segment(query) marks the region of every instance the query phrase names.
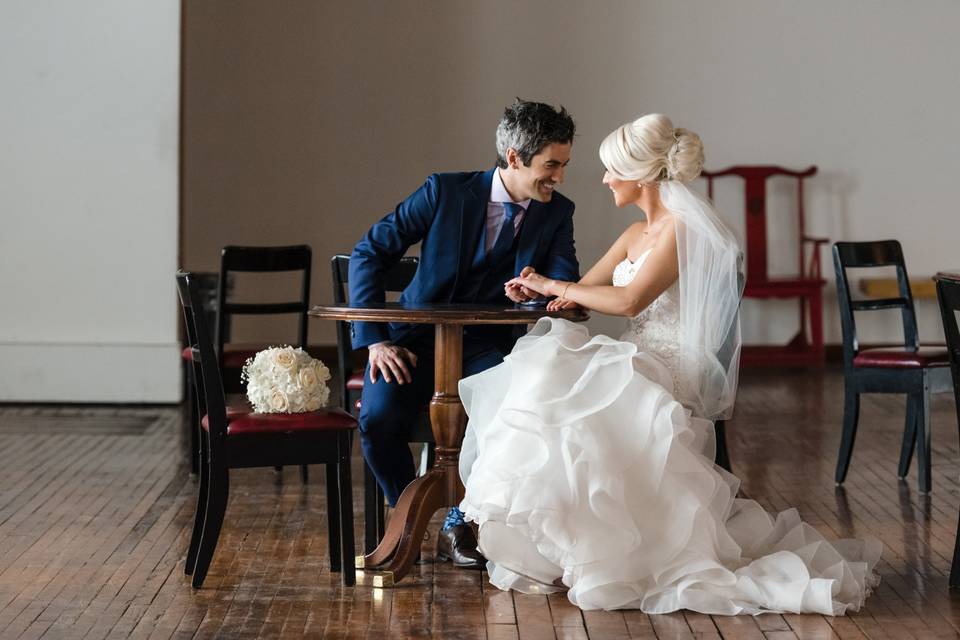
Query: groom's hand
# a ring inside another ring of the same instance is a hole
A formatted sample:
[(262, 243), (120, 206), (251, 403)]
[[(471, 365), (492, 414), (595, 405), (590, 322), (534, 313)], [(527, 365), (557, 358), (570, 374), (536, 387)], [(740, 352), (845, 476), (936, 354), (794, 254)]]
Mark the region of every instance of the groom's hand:
[(417, 365), (417, 356), (412, 351), (388, 342), (382, 342), (368, 346), (368, 358), (370, 366), (370, 376), (371, 382), (376, 383), (378, 373), (382, 374), (386, 382), (390, 383), (395, 380), (400, 384), (413, 382), (408, 363), (414, 367)]
[[(523, 286), (511, 281), (505, 284), (505, 293), (509, 299), (516, 303), (522, 303), (538, 297), (538, 293)], [(524, 277), (529, 275), (535, 273), (535, 268), (528, 266), (522, 269), (519, 277)]]
[(520, 303), (525, 302), (531, 299), (531, 296), (527, 295), (525, 288), (511, 283), (507, 283), (504, 288), (505, 294), (510, 300), (516, 303)]

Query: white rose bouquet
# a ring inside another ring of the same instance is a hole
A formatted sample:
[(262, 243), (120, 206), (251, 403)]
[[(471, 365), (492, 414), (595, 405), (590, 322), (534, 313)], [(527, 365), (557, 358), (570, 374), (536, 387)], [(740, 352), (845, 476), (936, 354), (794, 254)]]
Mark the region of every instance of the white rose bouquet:
[(242, 370), (241, 378), (247, 385), (247, 396), (256, 413), (297, 413), (317, 410), (326, 405), (329, 399), (330, 391), (326, 383), (331, 377), (329, 369), (320, 361), (313, 358), (300, 348), (284, 346), (274, 347), (258, 352), (254, 357), (247, 360)]

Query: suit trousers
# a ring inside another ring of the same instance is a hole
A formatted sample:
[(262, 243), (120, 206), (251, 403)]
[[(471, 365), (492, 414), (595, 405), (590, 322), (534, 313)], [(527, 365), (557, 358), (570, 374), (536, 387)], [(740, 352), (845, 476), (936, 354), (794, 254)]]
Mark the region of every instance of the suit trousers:
[[(359, 421), (363, 454), (391, 506), (395, 505), (405, 487), (415, 479), (415, 464), (408, 445), (410, 434), (417, 414), (427, 406), (434, 392), (434, 340), (432, 331), (426, 336), (424, 331), (398, 340), (395, 344), (406, 348), (417, 355), (417, 367), (411, 367), (412, 383), (399, 384), (394, 380), (388, 383), (379, 371), (376, 382), (371, 383), (369, 362), (366, 368)], [(505, 354), (503, 341), (490, 339), (481, 332), (470, 332), (471, 327), (465, 331), (463, 350), (463, 376), (466, 377), (486, 370), (502, 362)]]

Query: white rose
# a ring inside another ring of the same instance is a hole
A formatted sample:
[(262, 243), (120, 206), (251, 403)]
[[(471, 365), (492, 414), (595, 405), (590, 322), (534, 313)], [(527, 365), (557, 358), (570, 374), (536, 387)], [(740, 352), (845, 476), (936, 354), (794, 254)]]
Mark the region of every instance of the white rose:
[(304, 400), (302, 394), (296, 392), (292, 393), (288, 393), (287, 395), (289, 403), (288, 406), (288, 413), (298, 413), (304, 411)]
[(316, 411), (320, 409), (322, 405), (320, 399), (315, 396), (311, 396), (306, 404), (306, 411)]
[(287, 347), (279, 350), (274, 356), (274, 363), (280, 368), (288, 371), (294, 369), (297, 363), (297, 356), (292, 348)]
[(324, 386), (319, 389), (319, 396), (318, 396), (321, 406), (325, 406), (328, 404), (330, 393), (329, 387)]
[(315, 374), (320, 382), (325, 382), (331, 378), (330, 370), (319, 360), (314, 360), (312, 364), (315, 370)]
[(272, 412), (285, 412), (289, 406), (289, 402), (286, 394), (282, 390), (276, 389), (271, 394), (269, 400), (269, 406)]
[(314, 389), (319, 383), (316, 369), (312, 367), (307, 367), (299, 370), (299, 382), (302, 389), (308, 392)]

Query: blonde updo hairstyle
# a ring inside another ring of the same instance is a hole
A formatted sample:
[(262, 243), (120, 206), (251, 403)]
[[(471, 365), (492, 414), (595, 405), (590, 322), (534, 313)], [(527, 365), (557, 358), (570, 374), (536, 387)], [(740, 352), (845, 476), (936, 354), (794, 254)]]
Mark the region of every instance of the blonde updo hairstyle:
[(694, 180), (701, 172), (704, 162), (703, 145), (698, 135), (689, 130), (674, 127), (670, 119), (661, 114), (650, 114), (621, 126), (607, 136), (601, 144), (599, 154), (602, 162), (608, 171), (621, 180), (634, 180), (642, 184), (674, 180), (684, 183)]

